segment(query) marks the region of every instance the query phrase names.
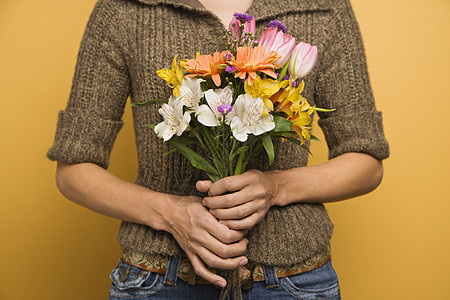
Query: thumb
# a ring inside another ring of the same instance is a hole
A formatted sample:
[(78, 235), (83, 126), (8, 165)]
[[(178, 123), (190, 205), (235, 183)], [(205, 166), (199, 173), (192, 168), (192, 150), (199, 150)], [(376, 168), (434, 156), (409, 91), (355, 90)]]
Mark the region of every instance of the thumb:
[(196, 189), (201, 192), (208, 192), (209, 189), (212, 184), (212, 181), (208, 180), (205, 180), (201, 181), (197, 181), (196, 185)]

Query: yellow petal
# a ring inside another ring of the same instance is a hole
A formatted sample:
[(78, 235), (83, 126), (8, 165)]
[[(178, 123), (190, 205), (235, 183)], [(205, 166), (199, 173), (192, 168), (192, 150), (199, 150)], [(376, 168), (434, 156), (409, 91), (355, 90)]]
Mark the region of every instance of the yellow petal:
[(185, 69), (187, 64), (188, 59), (183, 59), (185, 60), (181, 60), (179, 63), (180, 67), (183, 69)]
[(264, 99), (264, 107), (268, 109), (269, 111), (273, 111), (273, 104), (271, 100), (269, 99)]
[(173, 92), (173, 96), (177, 96), (176, 97), (181, 95), (180, 92), (180, 85), (179, 85), (175, 87), (172, 92)]
[(176, 55), (173, 60), (171, 67), (172, 71), (174, 71), (176, 69), (177, 65), (177, 56), (179, 55)]
[(302, 82), (297, 86), (297, 88), (299, 91), (300, 94), (303, 90), (305, 85), (305, 84), (304, 80), (300, 81)]

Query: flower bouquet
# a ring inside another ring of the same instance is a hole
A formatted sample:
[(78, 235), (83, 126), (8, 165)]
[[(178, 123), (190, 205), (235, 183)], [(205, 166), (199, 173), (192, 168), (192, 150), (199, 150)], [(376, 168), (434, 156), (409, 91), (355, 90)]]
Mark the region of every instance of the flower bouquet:
[[(210, 179), (214, 182), (224, 177), (244, 173), (247, 165), (263, 149), (267, 152), (270, 165), (274, 160), (274, 152), (273, 139), (280, 138), (298, 145), (309, 151), (304, 143), (310, 139), (316, 139), (311, 133), (311, 116), (314, 111), (332, 111), (311, 106), (301, 94), (305, 83), (301, 79), (307, 75), (313, 67), (317, 59), (317, 48), (307, 43), (300, 42), (296, 44), (295, 38), (285, 33), (286, 29), (278, 20), (271, 21), (258, 41), (255, 37), (255, 19), (247, 14), (235, 13), (224, 38), (227, 50), (210, 55), (197, 53), (196, 58), (180, 60), (175, 56), (171, 68), (163, 69), (157, 72), (173, 90), (172, 95), (168, 100), (153, 100), (133, 105), (140, 106), (163, 102), (159, 112), (165, 120), (157, 125), (147, 125), (174, 148), (171, 152), (176, 150), (186, 157), (193, 166), (206, 172)], [(195, 152), (190, 145), (197, 145), (207, 155)]]

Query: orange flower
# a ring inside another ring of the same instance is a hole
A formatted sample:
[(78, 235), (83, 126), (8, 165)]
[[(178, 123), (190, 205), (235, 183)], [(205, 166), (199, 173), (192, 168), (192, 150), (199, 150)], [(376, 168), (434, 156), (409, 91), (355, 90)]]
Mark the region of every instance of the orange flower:
[(193, 77), (198, 75), (202, 77), (211, 76), (216, 86), (219, 87), (221, 84), (221, 79), (219, 73), (225, 69), (226, 65), (226, 58), (225, 60), (226, 51), (221, 52), (215, 52), (213, 56), (209, 55), (197, 55), (197, 58), (187, 61), (186, 66), (186, 72), (192, 74), (187, 74), (186, 77)]
[(276, 51), (269, 51), (265, 54), (265, 48), (261, 46), (252, 48), (248, 47), (242, 47), (238, 48), (236, 58), (235, 60), (230, 61), (230, 64), (236, 67), (236, 72), (235, 77), (238, 77), (244, 80), (248, 73), (248, 85), (251, 86), (255, 80), (257, 75), (256, 72), (259, 71), (264, 73), (276, 79), (277, 77), (274, 71), (273, 72), (274, 68), (280, 68), (281, 66), (272, 63), (281, 57)]

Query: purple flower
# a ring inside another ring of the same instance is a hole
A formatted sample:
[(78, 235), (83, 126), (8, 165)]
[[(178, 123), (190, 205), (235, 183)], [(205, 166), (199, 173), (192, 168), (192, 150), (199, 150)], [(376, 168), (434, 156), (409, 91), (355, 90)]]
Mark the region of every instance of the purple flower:
[(283, 23), (278, 20), (274, 20), (272, 21), (268, 24), (268, 28), (272, 27), (274, 28), (278, 28), (280, 30), (284, 33), (286, 32), (286, 28), (283, 24)]
[(218, 112), (225, 115), (232, 111), (233, 107), (232, 105), (231, 107), (231, 105), (227, 103), (224, 103), (218, 106), (217, 107)]
[(227, 73), (231, 74), (232, 73), (236, 70), (236, 67), (234, 66), (227, 66), (225, 69)]
[(255, 28), (256, 24), (254, 18), (245, 13), (241, 14), (235, 13), (229, 25), (227, 34), (229, 43), (241, 43), (245, 41), (249, 42), (249, 38), (255, 36)]
[(230, 60), (232, 58), (232, 54), (229, 52), (227, 52), (225, 56), (226, 61), (227, 60)]
[(298, 83), (296, 81), (292, 81), (292, 85), (293, 87), (297, 87)]
[(290, 76), (289, 75), (285, 75), (283, 78), (283, 80), (289, 80)]
[(252, 21), (253, 17), (254, 16), (251, 16), (246, 13), (236, 13), (235, 12), (234, 17), (237, 19), (242, 22), (248, 22)]

